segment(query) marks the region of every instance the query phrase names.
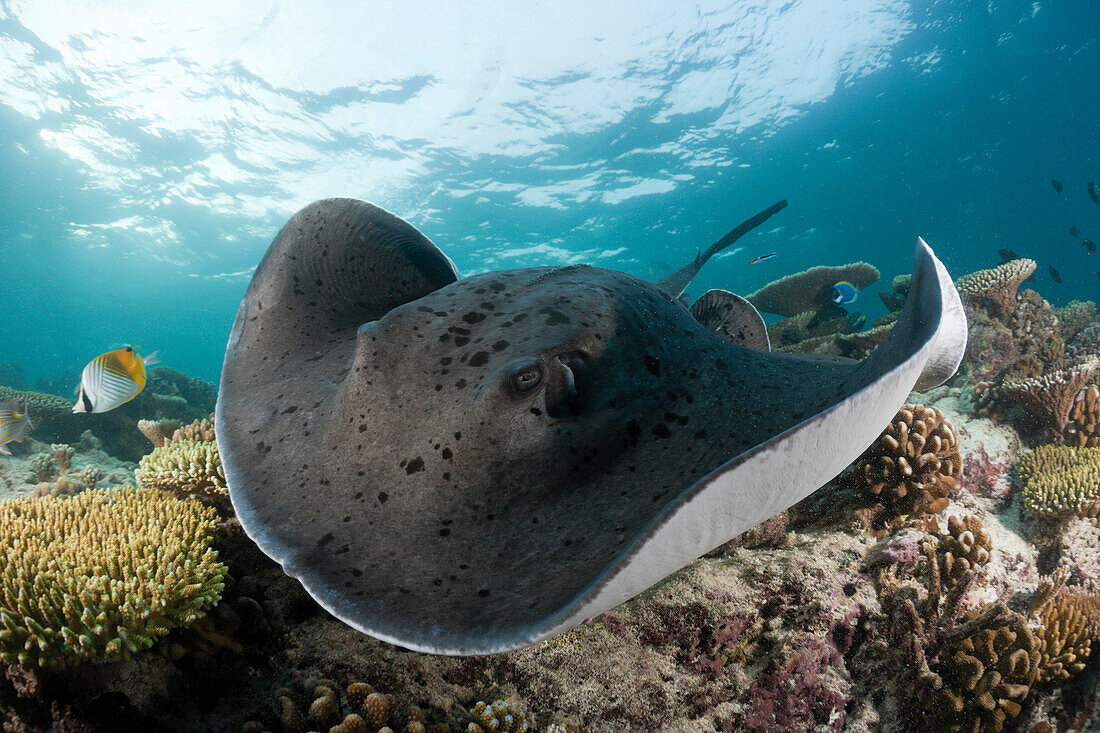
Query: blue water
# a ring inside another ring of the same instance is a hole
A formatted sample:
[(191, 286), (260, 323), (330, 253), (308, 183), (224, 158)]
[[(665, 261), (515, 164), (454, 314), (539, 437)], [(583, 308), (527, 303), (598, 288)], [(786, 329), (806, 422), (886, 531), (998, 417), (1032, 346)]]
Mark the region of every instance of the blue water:
[[(22, 365), (29, 382), (80, 367), (98, 353), (127, 342), (190, 374), (216, 380), (229, 327), (255, 264), (287, 217), (313, 199), (344, 195), (372, 201), (411, 221), (450, 254), (462, 272), (586, 261), (656, 280), (749, 215), (784, 197), (791, 206), (704, 269), (690, 293), (717, 286), (744, 293), (804, 267), (866, 259), (885, 276), (859, 300), (870, 320), (885, 310), (872, 293), (909, 268), (916, 235), (924, 235), (955, 275), (996, 264), (1002, 247), (1039, 260), (1036, 288), (1055, 305), (1100, 295), (1100, 255), (1088, 255), (1068, 227), (1100, 241), (1100, 207), (1086, 196), (1086, 181), (1100, 178), (1100, 3), (1090, 0), (1027, 2), (774, 1), (711, 3), (387, 3), (353, 13), (351, 3), (242, 2), (161, 10), (139, 3), (0, 1), (0, 361)], [(750, 267), (751, 256), (775, 250), (780, 256)], [(1065, 278), (1060, 286), (1049, 279), (1050, 264)]]

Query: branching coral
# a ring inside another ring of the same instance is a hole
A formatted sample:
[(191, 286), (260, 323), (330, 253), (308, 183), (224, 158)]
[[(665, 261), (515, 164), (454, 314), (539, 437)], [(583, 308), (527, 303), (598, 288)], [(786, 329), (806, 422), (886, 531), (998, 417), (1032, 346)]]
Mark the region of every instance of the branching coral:
[(1066, 679), (1079, 673), (1084, 667), (1090, 655), (1092, 641), (1100, 636), (1100, 596), (1086, 596), (1064, 593), (1059, 595), (1045, 607), (1040, 618), (1039, 645), (1040, 658), (1039, 681)]
[(864, 261), (840, 266), (817, 266), (770, 283), (746, 298), (759, 310), (789, 317), (816, 309), (823, 304), (818, 302), (822, 291), (841, 281), (851, 282), (857, 289), (862, 289), (879, 279), (880, 273), (876, 268)]
[(209, 442), (215, 441), (215, 435), (213, 415), (206, 418), (198, 419), (187, 425), (180, 427), (172, 433), (169, 442), (173, 442), (186, 439), (189, 440)]
[(44, 482), (37, 484), (32, 495), (36, 497), (50, 496), (51, 497), (72, 496), (78, 493), (86, 487), (77, 483), (64, 476), (62, 476), (52, 483)]
[(1022, 458), (1018, 467), (1019, 481), (1022, 487), (1022, 504), (1029, 510), (1044, 517), (1095, 516), (1100, 512), (1100, 448), (1074, 448), (1066, 446), (1044, 445), (1038, 447)]
[(1075, 399), (1069, 415), (1070, 424), (1066, 427), (1065, 438), (1066, 444), (1082, 447), (1093, 447), (1100, 446), (1100, 388), (1094, 385), (1090, 385), (1082, 390)]
[(992, 550), (991, 536), (978, 517), (969, 515), (964, 517), (952, 516), (948, 519), (948, 533), (939, 535), (939, 548), (942, 558), (942, 580), (947, 587), (953, 587), (975, 570), (988, 563)]
[(75, 449), (71, 446), (67, 444), (51, 444), (51, 453), (53, 458), (56, 463), (59, 475), (67, 475), (71, 467)]
[(1066, 306), (1055, 309), (1062, 337), (1067, 342), (1071, 340), (1089, 325), (1097, 316), (1097, 307), (1094, 301), (1082, 301), (1074, 299)]
[(60, 668), (91, 660), (116, 661), (150, 646), (173, 627), (187, 625), (200, 617), (219, 600), (226, 570), (210, 545), (215, 529), (214, 510), (193, 502), (182, 502), (158, 492), (127, 487), (83, 492), (69, 499), (22, 498), (0, 503), (0, 531), (6, 550), (0, 554), (0, 578), (4, 588), (0, 600), (0, 659), (15, 665)]
[(138, 421), (137, 426), (140, 432), (148, 438), (154, 447), (160, 447), (169, 441), (171, 435), (182, 426), (180, 421), (173, 419), (149, 420), (142, 419)]
[(39, 482), (47, 482), (55, 475), (56, 469), (56, 465), (53, 458), (50, 453), (43, 452), (36, 455), (31, 462), (31, 468), (34, 478)]
[(226, 483), (216, 443), (209, 441), (197, 441), (186, 438), (162, 445), (141, 459), (135, 477), (142, 486), (171, 492), (181, 497), (195, 494), (223, 500), (227, 495)]
[(1098, 363), (1097, 357), (1090, 357), (1071, 366), (1037, 378), (1015, 381), (1006, 381), (998, 390), (1001, 398), (1015, 401), (1040, 421), (1043, 426), (1052, 430), (1059, 435), (1063, 434), (1067, 426), (1076, 397), (1097, 371)]
[[(410, 705), (396, 712), (394, 695), (377, 692), (369, 683), (352, 682), (343, 691), (331, 680), (323, 679), (310, 683), (308, 694), (302, 695), (289, 688), (279, 688), (275, 694), (276, 727), (291, 733), (309, 730), (326, 730), (330, 733), (366, 733), (399, 730), (409, 733), (425, 733), (427, 718), (421, 707)], [(266, 731), (271, 729), (258, 721), (250, 721), (245, 724), (245, 730)], [(513, 729), (498, 728), (493, 730), (505, 731)], [(451, 730), (443, 725), (440, 729)]]
[(996, 267), (971, 273), (960, 278), (956, 282), (957, 289), (964, 302), (982, 305), (995, 317), (1010, 317), (1016, 309), (1016, 298), (1019, 285), (1033, 273), (1036, 267), (1036, 261), (1028, 259), (1017, 259), (1002, 264)]
[(961, 472), (962, 461), (958, 447), (958, 433), (938, 408), (906, 404), (897, 414), (892, 422), (874, 443), (855, 463), (855, 475), (874, 499), (880, 502), (888, 512), (894, 515), (906, 515), (918, 512), (937, 513), (947, 506), (947, 493), (955, 487)]
[(504, 700), (498, 700), (491, 704), (479, 700), (470, 711), (471, 721), (467, 728), (467, 733), (524, 733), (530, 729), (525, 712), (521, 710)]

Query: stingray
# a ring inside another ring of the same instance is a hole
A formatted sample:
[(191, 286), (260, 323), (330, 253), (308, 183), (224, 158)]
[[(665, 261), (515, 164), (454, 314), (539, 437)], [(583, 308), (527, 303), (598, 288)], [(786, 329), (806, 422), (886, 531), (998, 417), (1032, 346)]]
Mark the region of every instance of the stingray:
[(216, 414), (216, 434), (234, 509), (246, 533), (334, 616), (374, 637), (414, 650), (457, 655), (493, 653), (531, 645), (614, 607), (740, 533), (799, 501), (839, 473), (881, 433), (913, 388), (927, 389), (954, 374), (966, 344), (965, 316), (951, 278), (924, 241), (918, 240), (912, 284), (901, 316), (886, 341), (865, 360), (769, 353), (760, 315), (732, 293), (709, 294), (689, 310), (678, 299), (708, 257), (786, 205), (765, 210), (658, 283), (588, 265), (510, 269), (460, 278), (449, 258), (408, 222), (357, 199), (330, 199), (313, 203), (294, 215), (275, 238), (244, 295), (226, 350)]

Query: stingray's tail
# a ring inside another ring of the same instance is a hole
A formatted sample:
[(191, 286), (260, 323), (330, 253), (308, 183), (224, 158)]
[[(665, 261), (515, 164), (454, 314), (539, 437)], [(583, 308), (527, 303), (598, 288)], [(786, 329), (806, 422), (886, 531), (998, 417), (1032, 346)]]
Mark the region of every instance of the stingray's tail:
[(705, 263), (714, 255), (728, 247), (745, 234), (760, 225), (772, 216), (787, 206), (787, 200), (781, 200), (743, 222), (705, 250), (697, 255), (695, 259), (690, 263), (661, 279), (656, 284), (673, 299), (679, 298), (684, 292), (691, 281)]

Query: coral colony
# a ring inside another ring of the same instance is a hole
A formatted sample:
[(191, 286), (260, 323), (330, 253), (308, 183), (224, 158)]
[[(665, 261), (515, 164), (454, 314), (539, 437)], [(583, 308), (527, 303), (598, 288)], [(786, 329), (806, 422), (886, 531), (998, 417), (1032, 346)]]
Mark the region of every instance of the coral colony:
[[(412, 652), (363, 635), (331, 617), (246, 538), (232, 512), (212, 422), (213, 387), (166, 368), (152, 368), (145, 392), (114, 414), (74, 416), (70, 400), (57, 395), (0, 385), (0, 401), (26, 402), (35, 428), (1, 463), (0, 655), (8, 669), (0, 710), (16, 730), (205, 730), (285, 733), (315, 730), (336, 733), (679, 730), (768, 731), (912, 730), (965, 731), (1096, 729), (1100, 714), (1076, 685), (1097, 669), (1091, 651), (1100, 636), (1100, 389), (1097, 382), (1100, 323), (1092, 301), (1053, 309), (1037, 291), (1023, 288), (1036, 263), (1020, 258), (957, 280), (971, 328), (962, 370), (944, 386), (916, 393), (846, 472), (800, 503), (716, 549), (653, 588), (581, 625), (527, 648), (489, 656), (441, 657)], [(783, 317), (768, 327), (773, 350), (863, 357), (892, 329), (908, 293), (909, 278), (898, 276), (880, 296), (891, 312), (863, 331), (841, 316), (814, 320), (818, 291), (840, 280), (870, 288), (880, 274), (864, 262), (786, 277), (748, 297), (760, 310)]]

